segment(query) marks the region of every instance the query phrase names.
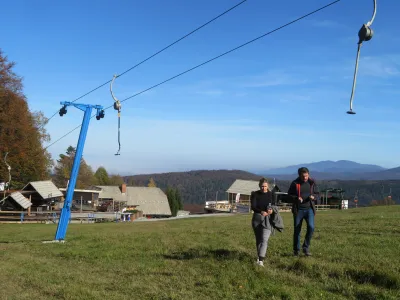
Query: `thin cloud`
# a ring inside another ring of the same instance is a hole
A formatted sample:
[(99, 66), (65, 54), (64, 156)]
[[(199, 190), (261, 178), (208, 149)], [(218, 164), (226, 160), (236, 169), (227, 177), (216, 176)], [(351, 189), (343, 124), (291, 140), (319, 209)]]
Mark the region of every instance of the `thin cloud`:
[(360, 59), (360, 63), (359, 67), (360, 75), (378, 77), (384, 78), (398, 76), (400, 75), (400, 68), (397, 62), (395, 57), (386, 56), (376, 57), (368, 56)]
[(295, 76), (282, 71), (276, 71), (272, 72), (268, 72), (267, 74), (263, 75), (256, 76), (249, 78), (247, 82), (242, 85), (243, 87), (248, 88), (255, 87), (253, 88), (264, 87), (278, 86), (287, 85), (300, 85), (305, 84), (309, 82), (308, 80), (299, 76)]

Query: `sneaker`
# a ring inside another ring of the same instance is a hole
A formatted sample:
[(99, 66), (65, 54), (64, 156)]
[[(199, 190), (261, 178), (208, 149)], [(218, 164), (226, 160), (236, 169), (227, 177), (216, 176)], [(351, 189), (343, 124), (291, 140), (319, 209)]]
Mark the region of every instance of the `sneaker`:
[(263, 261), (257, 260), (257, 265), (264, 267)]
[(304, 254), (307, 256), (311, 256), (311, 254), (308, 249), (303, 249)]
[(299, 256), (299, 251), (294, 251), (293, 254), (295, 256)]

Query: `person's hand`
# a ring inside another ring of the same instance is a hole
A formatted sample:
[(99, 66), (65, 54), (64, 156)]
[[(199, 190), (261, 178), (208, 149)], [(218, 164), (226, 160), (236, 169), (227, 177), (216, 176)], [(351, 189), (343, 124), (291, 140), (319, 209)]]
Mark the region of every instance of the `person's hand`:
[(269, 214), (267, 212), (263, 211), (261, 212), (262, 216), (267, 216)]
[(303, 201), (302, 197), (300, 197), (298, 198), (301, 203), (303, 202)]
[(315, 199), (314, 195), (310, 195), (310, 199), (313, 200)]

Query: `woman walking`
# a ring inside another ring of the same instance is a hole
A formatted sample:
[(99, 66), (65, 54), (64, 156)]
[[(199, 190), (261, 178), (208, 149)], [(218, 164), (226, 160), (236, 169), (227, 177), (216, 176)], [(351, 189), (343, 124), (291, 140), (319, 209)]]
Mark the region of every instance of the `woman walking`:
[(269, 189), (268, 183), (266, 178), (261, 178), (259, 182), (260, 190), (251, 193), (251, 209), (253, 210), (252, 225), (256, 240), (257, 253), (258, 255), (257, 264), (261, 266), (265, 266), (263, 262), (266, 255), (268, 244), (268, 240), (271, 234), (272, 230), (272, 226), (270, 222), (270, 216), (273, 212), (272, 207), (272, 193)]

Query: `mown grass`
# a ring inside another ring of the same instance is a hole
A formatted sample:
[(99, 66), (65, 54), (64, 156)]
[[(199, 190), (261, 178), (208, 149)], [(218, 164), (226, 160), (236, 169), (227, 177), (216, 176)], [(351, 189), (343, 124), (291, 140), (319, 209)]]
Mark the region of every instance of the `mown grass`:
[(292, 217), (290, 213), (283, 213), (286, 230), (271, 237), (265, 269), (255, 265), (255, 243), (250, 224), (250, 215), (198, 218), (168, 221), (109, 224), (70, 224), (66, 244), (43, 244), (39, 241), (53, 239), (56, 225), (22, 224), (1, 224), (0, 253), (0, 299), (268, 299), (400, 299), (400, 206), (390, 206), (326, 212), (318, 212), (316, 219), (316, 230), (312, 243), (313, 257), (292, 257)]

